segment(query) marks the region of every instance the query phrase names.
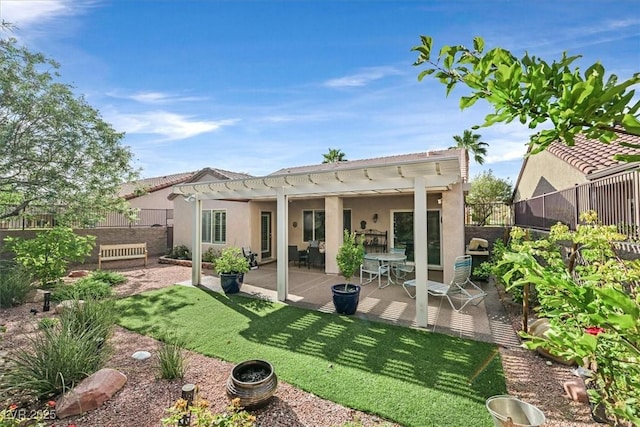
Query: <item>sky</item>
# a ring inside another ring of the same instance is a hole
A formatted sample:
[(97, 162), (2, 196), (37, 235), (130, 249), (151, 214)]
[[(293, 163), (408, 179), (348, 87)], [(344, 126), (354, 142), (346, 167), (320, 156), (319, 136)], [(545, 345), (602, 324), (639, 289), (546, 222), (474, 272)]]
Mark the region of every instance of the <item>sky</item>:
[[(560, 58), (563, 51), (584, 57), (577, 63), (583, 70), (599, 60), (608, 72), (624, 80), (640, 70), (640, 3), (636, 0), (599, 1), (435, 0), (410, 1), (202, 0), (0, 0), (0, 18), (16, 27), (12, 32), (3, 32), (0, 37), (14, 37), (31, 50), (41, 52), (60, 63), (60, 81), (74, 86), (75, 93), (82, 96), (118, 131), (126, 133), (122, 143), (131, 147), (141, 177), (154, 177), (211, 167), (262, 176), (283, 168), (321, 163), (329, 148), (340, 149), (351, 160), (444, 149), (454, 145), (453, 136), (482, 123), (490, 107), (480, 101), (470, 109), (459, 109), (459, 97), (469, 93), (458, 87), (447, 98), (444, 87), (433, 78), (418, 82), (417, 75), (424, 69), (412, 65), (418, 56), (410, 48), (420, 44), (420, 35), (432, 36), (436, 50), (444, 45), (471, 44), (476, 35), (485, 39), (486, 48), (503, 47), (520, 57), (526, 52), (549, 61)], [(470, 176), (492, 169), (494, 176), (516, 182), (531, 130), (517, 122), (475, 130), (489, 146), (484, 166), (471, 163)]]

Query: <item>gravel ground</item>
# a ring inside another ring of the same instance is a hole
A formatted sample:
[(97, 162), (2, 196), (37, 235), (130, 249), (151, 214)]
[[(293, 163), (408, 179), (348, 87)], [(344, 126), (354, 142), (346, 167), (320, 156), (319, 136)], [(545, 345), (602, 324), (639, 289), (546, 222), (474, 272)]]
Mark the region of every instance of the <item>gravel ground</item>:
[[(154, 351), (158, 345), (157, 341), (117, 327), (112, 340), (115, 350), (107, 366), (123, 372), (129, 378), (122, 390), (97, 410), (51, 424), (59, 427), (73, 425), (81, 427), (124, 426), (150, 427), (162, 425), (159, 421), (165, 414), (164, 409), (171, 405), (185, 383), (198, 384), (200, 396), (210, 401), (213, 411), (222, 411), (228, 403), (225, 391), (226, 380), (233, 366), (229, 363), (189, 352), (189, 365), (185, 379), (171, 382), (156, 379), (153, 359), (138, 362), (130, 357), (136, 350)], [(571, 401), (562, 390), (563, 382), (574, 377), (567, 366), (554, 363), (550, 367), (543, 358), (532, 352), (517, 348), (500, 348), (509, 393), (539, 407), (547, 417), (546, 426), (591, 426), (596, 424), (592, 422), (587, 405)], [(340, 426), (348, 421), (359, 420), (366, 426), (397, 426), (378, 417), (349, 409), (300, 390), (280, 380), (275, 396), (267, 406), (253, 412), (257, 417), (257, 426), (274, 426), (293, 427), (297, 426), (324, 427)], [(164, 287), (190, 278), (190, 269), (186, 267), (151, 263), (151, 268), (127, 268), (126, 263), (120, 270), (129, 278), (128, 282), (117, 287), (118, 295), (123, 296)], [(21, 306), (0, 312), (0, 322), (6, 329), (0, 340), (0, 354), (27, 343), (29, 333), (34, 330), (37, 319), (54, 314), (50, 313), (29, 314), (32, 308), (40, 309), (42, 304), (26, 304)], [(512, 318), (515, 324), (519, 321), (515, 309)]]

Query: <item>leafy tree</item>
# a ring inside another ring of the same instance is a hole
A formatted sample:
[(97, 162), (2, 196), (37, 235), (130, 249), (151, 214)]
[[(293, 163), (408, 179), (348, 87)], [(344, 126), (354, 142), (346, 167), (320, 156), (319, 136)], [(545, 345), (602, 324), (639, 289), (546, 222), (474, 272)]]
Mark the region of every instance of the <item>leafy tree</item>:
[(46, 287), (56, 283), (65, 275), (68, 265), (72, 262), (82, 262), (91, 252), (95, 245), (96, 236), (80, 236), (74, 233), (71, 228), (58, 226), (46, 231), (38, 233), (34, 239), (7, 236), (4, 240), (7, 244), (7, 248), (15, 253), (15, 260), (41, 282), (42, 286)]
[(324, 154), (323, 155), (324, 159), (322, 163), (334, 163), (347, 160), (344, 158), (346, 154), (339, 149), (335, 149), (329, 148), (329, 149), (328, 153)]
[(456, 141), (456, 145), (448, 148), (453, 149), (463, 149), (465, 153), (466, 164), (465, 179), (467, 179), (469, 174), (469, 151), (473, 154), (475, 162), (481, 165), (484, 164), (484, 157), (487, 152), (487, 143), (480, 141), (481, 135), (477, 134), (473, 134), (471, 130), (465, 130), (462, 136), (458, 135), (453, 136), (454, 141)]
[(0, 40), (0, 202), (10, 202), (12, 206), (0, 208), (0, 219), (18, 215), (26, 206), (64, 206), (64, 216), (57, 218), (59, 222), (81, 221), (92, 222), (101, 217), (88, 218), (98, 210), (125, 210), (125, 201), (116, 197), (120, 185), (135, 178), (130, 164), (132, 157), (129, 148), (120, 144), (124, 134), (116, 132), (83, 98), (74, 96), (71, 86), (57, 82), (59, 64), (39, 53), (33, 53), (22, 47), (18, 47), (16, 39)]
[[(436, 61), (432, 60), (432, 37), (421, 36), (422, 44), (412, 48), (419, 54), (414, 66), (428, 65), (419, 75), (418, 80), (430, 75), (446, 86), (447, 96), (458, 83), (468, 87), (471, 91), (470, 96), (462, 96), (459, 103), (462, 109), (471, 107), (479, 99), (485, 99), (495, 110), (486, 116), (482, 126), (486, 127), (498, 123), (509, 123), (516, 119), (534, 129), (543, 124), (552, 124), (553, 128), (541, 130), (530, 137), (531, 154), (541, 152), (555, 140), (560, 140), (569, 146), (574, 145), (574, 138), (578, 133), (607, 144), (616, 139), (619, 133), (640, 136), (639, 101), (633, 103), (635, 91), (629, 89), (640, 82), (640, 73), (636, 73), (629, 79), (620, 83), (614, 73), (605, 79), (605, 68), (599, 63), (591, 64), (582, 75), (578, 67), (571, 69), (572, 64), (581, 56), (567, 56), (566, 51), (560, 60), (549, 63), (527, 53), (520, 60), (509, 51), (501, 48), (495, 48), (485, 52), (483, 39), (479, 37), (474, 38), (472, 49), (462, 45), (441, 47)], [(619, 155), (614, 158), (624, 161), (640, 161), (640, 155)], [(640, 144), (619, 142), (624, 146), (640, 149)]]
[(473, 207), (472, 219), (480, 225), (484, 226), (493, 213), (494, 209), (496, 203), (508, 203), (513, 192), (511, 183), (507, 180), (495, 177), (491, 169), (481, 173), (474, 178), (471, 183), (471, 187), (466, 198), (466, 203)]

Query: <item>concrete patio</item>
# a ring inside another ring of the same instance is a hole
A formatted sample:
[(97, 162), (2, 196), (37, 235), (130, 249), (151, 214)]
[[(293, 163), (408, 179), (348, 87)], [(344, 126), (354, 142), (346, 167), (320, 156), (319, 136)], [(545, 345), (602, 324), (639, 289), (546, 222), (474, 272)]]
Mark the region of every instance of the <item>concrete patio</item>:
[[(429, 297), (428, 331), (481, 341), (491, 342), (507, 347), (519, 346), (520, 342), (508, 318), (494, 285), (479, 283), (488, 295), (478, 306), (468, 306), (458, 314), (452, 310), (446, 298)], [(415, 318), (415, 300), (410, 298), (400, 284), (395, 284), (379, 289), (377, 280), (362, 286), (359, 305), (355, 316), (364, 319), (391, 323), (409, 327), (416, 327)], [(326, 274), (322, 270), (304, 267), (299, 267), (289, 264), (289, 298), (285, 303), (308, 309), (334, 313), (334, 309), (330, 287), (335, 284), (344, 283), (342, 276)], [(265, 298), (276, 301), (276, 263), (262, 265), (257, 269), (246, 273), (241, 293), (250, 296)], [(203, 274), (203, 286), (222, 293), (218, 277)], [(430, 280), (441, 280), (442, 272), (429, 271)], [(359, 277), (353, 277), (352, 282), (359, 283)], [(191, 285), (190, 280), (180, 284)], [(386, 276), (382, 280), (386, 282)]]

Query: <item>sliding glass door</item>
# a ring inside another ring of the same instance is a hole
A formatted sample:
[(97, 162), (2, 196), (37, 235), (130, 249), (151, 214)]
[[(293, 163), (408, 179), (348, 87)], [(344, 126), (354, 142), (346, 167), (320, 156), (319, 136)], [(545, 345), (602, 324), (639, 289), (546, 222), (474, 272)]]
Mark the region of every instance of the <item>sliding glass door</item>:
[[(414, 216), (413, 211), (392, 211), (392, 235), (393, 246), (407, 249), (406, 250), (407, 259), (411, 261), (415, 261), (414, 250)], [(441, 231), (440, 210), (427, 210), (427, 237), (428, 265), (431, 267), (441, 267)]]

